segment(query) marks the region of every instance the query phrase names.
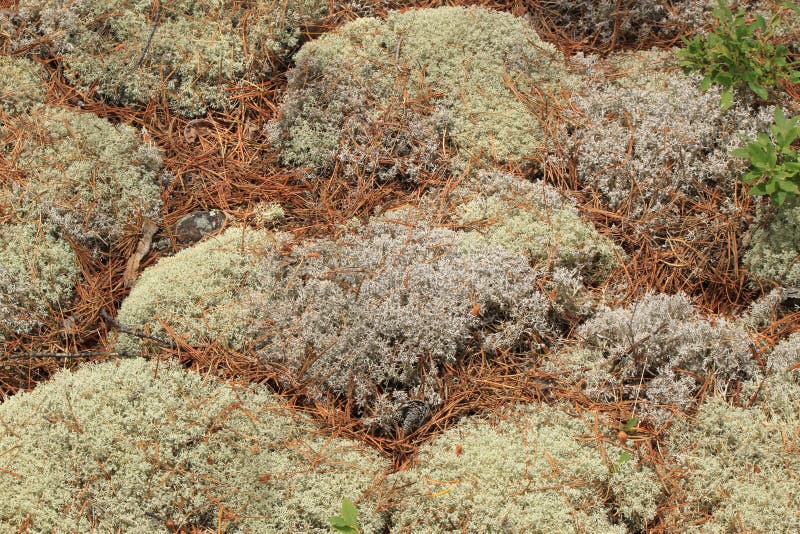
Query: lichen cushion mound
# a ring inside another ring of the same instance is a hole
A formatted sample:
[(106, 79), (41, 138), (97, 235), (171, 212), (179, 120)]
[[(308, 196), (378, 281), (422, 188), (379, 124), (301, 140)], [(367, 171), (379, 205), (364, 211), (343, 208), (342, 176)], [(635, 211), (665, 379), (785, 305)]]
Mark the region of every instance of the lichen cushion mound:
[(0, 107), (5, 113), (12, 114), (27, 113), (36, 105), (44, 102), (45, 94), (42, 77), (42, 68), (30, 59), (5, 56), (0, 56)]
[(788, 288), (800, 288), (800, 200), (792, 198), (779, 207), (764, 205), (760, 206), (750, 228), (751, 235), (743, 262), (754, 274), (761, 278), (777, 281), (781, 286)]
[[(164, 328), (164, 323), (184, 342), (192, 344), (217, 343), (227, 348), (241, 349), (248, 343), (258, 339), (257, 308), (270, 305), (275, 284), (282, 276), (275, 248), (288, 239), (285, 235), (240, 228), (230, 228), (223, 233), (163, 259), (142, 273), (128, 297), (122, 303), (116, 320), (125, 327), (143, 332), (167, 342), (171, 341)], [(144, 351), (157, 351), (159, 346), (151, 341), (126, 334), (120, 334), (115, 348), (121, 352), (135, 354)]]
[(11, 335), (29, 333), (38, 325), (52, 322), (54, 317), (60, 316), (73, 293), (80, 271), (69, 243), (54, 236), (50, 233), (29, 223), (19, 224), (0, 224), (0, 310), (0, 341)]
[(325, 0), (260, 0), (253, 2), (186, 0), (157, 4), (147, 0), (83, 0), (72, 2), (57, 1), (21, 0), (18, 9), (18, 18), (23, 21), (27, 30), (16, 45), (20, 47), (42, 42), (43, 36), (50, 45), (45, 52), (62, 59), (65, 74), (70, 81), (84, 89), (95, 88), (102, 95), (123, 105), (144, 104), (164, 94), (174, 109), (187, 116), (201, 116), (210, 108), (229, 108), (231, 104), (226, 93), (226, 85), (262, 78), (273, 70), (271, 62), (286, 56), (299, 43), (302, 27), (325, 14), (327, 7)]
[(469, 226), (483, 222), (485, 226), (464, 236), (464, 247), (473, 248), (489, 245), (498, 245), (507, 250), (526, 255), (532, 262), (550, 267), (574, 270), (594, 281), (600, 281), (619, 263), (617, 258), (624, 258), (624, 251), (609, 239), (599, 234), (591, 224), (583, 221), (573, 203), (555, 189), (541, 182), (535, 183), (500, 172), (480, 171), (474, 181), (463, 183), (453, 197), (458, 197), (458, 205), (455, 210), (457, 222)]
[(279, 362), (291, 370), (285, 380), (308, 382), (320, 395), (329, 392), (349, 398), (365, 423), (387, 431), (400, 421), (403, 406), (411, 397), (435, 405), (442, 401), (437, 377), (442, 364), (454, 364), (482, 351), (490, 357), (500, 350), (530, 350), (555, 335), (549, 300), (535, 289), (535, 273), (521, 255), (488, 246), (470, 252), (461, 247), (461, 234), (445, 228), (428, 227), (412, 220), (393, 220), (395, 214), (374, 218), (355, 232), (335, 240), (323, 239), (298, 245), (286, 259), (285, 297), (262, 309), (264, 324), (271, 325), (272, 337), (260, 353), (264, 359)]
[(21, 183), (4, 185), (0, 192), (0, 200), (14, 207), (21, 219), (45, 221), (85, 246), (107, 249), (144, 217), (159, 220), (162, 202), (157, 177), (161, 164), (160, 152), (153, 146), (143, 142), (135, 129), (123, 124), (115, 125), (92, 114), (42, 106), (36, 109), (31, 116), (15, 118), (14, 127), (20, 133), (12, 148), (18, 155), (15, 163), (26, 179)]
[(266, 389), (238, 389), (216, 379), (186, 371), (176, 364), (133, 359), (85, 366), (74, 372), (63, 371), (31, 392), (17, 394), (0, 405), (0, 522), (7, 531), (65, 532), (112, 531), (144, 533), (207, 530), (227, 532), (330, 532), (327, 518), (337, 513), (343, 496), (359, 501), (359, 516), (364, 532), (380, 532), (386, 524), (370, 497), (373, 485), (389, 463), (362, 445), (320, 435), (306, 417), (292, 412)]
[(733, 391), (737, 382), (756, 376), (757, 366), (751, 357), (750, 339), (744, 329), (721, 318), (710, 320), (703, 317), (685, 295), (648, 294), (625, 307), (602, 310), (577, 330), (582, 343), (577, 349), (554, 356), (547, 364), (547, 369), (579, 384), (591, 398), (602, 402), (636, 401), (638, 417), (658, 426), (665, 424), (675, 412), (690, 408), (706, 377), (714, 376), (714, 385), (720, 392)]
[(418, 458), (411, 468), (394, 476), (398, 484), (405, 485), (404, 498), (393, 518), (394, 532), (541, 533), (576, 533), (581, 532), (616, 533), (639, 531), (654, 518), (662, 489), (655, 472), (633, 458), (619, 462), (623, 450), (605, 442), (603, 454), (589, 425), (581, 419), (544, 404), (510, 408), (496, 418), (469, 417), (421, 448)]
[(562, 57), (551, 44), (544, 43), (524, 20), (502, 13), (476, 7), (443, 7), (391, 13), (386, 20), (362, 18), (303, 46), (295, 56), (296, 67), (289, 73), (289, 85), (282, 105), (280, 119), (273, 124), (272, 139), (281, 147), (283, 162), (328, 171), (338, 162), (346, 173), (375, 172), (383, 180), (397, 176), (412, 180), (422, 171), (436, 167), (440, 162), (437, 151), (450, 139), (465, 158), (482, 153), (484, 158), (518, 162), (534, 155), (543, 137), (536, 119), (509, 87), (516, 86), (523, 92), (538, 84), (544, 90), (553, 90), (561, 83), (568, 83)]
[[(692, 533), (763, 532), (787, 533), (800, 531), (800, 457), (797, 452), (800, 445), (798, 433), (800, 406), (800, 387), (796, 378), (780, 373), (764, 380), (760, 379), (744, 386), (742, 398), (745, 402), (755, 401), (751, 407), (730, 406), (718, 397), (709, 397), (694, 416), (681, 416), (670, 430), (664, 445), (670, 458), (667, 468), (677, 473), (676, 503), (668, 507), (664, 525), (668, 530)], [(795, 358), (799, 358), (797, 337), (794, 342)]]

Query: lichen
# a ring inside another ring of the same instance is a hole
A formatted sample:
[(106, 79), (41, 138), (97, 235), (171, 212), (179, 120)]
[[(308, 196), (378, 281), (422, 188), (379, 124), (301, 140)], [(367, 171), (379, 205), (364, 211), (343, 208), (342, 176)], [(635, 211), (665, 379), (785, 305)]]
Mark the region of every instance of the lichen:
[[(223, 233), (161, 260), (141, 274), (131, 292), (121, 305), (117, 319), (124, 326), (159, 338), (166, 342), (171, 341), (165, 330), (165, 324), (184, 342), (195, 345), (216, 342), (227, 348), (240, 349), (257, 338), (256, 307), (269, 305), (274, 277), (281, 277), (274, 248), (279, 242), (288, 238), (282, 235), (271, 236), (266, 232), (232, 227)], [(116, 344), (117, 351), (134, 354), (144, 351), (158, 351), (158, 346), (149, 341), (121, 333)]]
[(50, 323), (62, 314), (72, 296), (80, 271), (69, 243), (30, 223), (0, 225), (0, 286), (0, 341), (11, 335), (29, 333), (39, 325)]
[(334, 164), (377, 173), (382, 180), (398, 176), (412, 180), (421, 172), (442, 164), (438, 150), (452, 144), (465, 159), (480, 154), (486, 159), (517, 162), (535, 155), (543, 136), (535, 116), (512, 91), (511, 85), (523, 92), (536, 85), (550, 91), (560, 83), (570, 84), (559, 53), (550, 44), (544, 43), (525, 21), (510, 15), (476, 7), (443, 7), (391, 13), (385, 21), (372, 18), (359, 19), (304, 46), (295, 56), (296, 68), (291, 72), (280, 119), (272, 125), (272, 140), (282, 148), (282, 159), (286, 164), (310, 166), (320, 172), (332, 169)]
[(246, 80), (258, 80), (272, 71), (272, 63), (286, 57), (299, 43), (302, 27), (321, 17), (327, 9), (324, 0), (259, 1), (255, 2), (178, 0), (155, 10), (153, 2), (138, 0), (97, 1), (21, 0), (17, 15), (26, 30), (18, 40), (17, 47), (42, 42), (42, 36), (49, 45), (45, 52), (61, 58), (67, 79), (84, 89), (93, 88), (106, 98), (124, 105), (145, 104), (163, 94), (177, 112), (189, 116), (202, 116), (209, 108), (224, 109), (232, 107), (225, 90), (227, 86)]
[(90, 248), (110, 249), (118, 239), (144, 218), (160, 220), (161, 197), (156, 175), (161, 165), (160, 153), (155, 146), (143, 142), (135, 129), (123, 124), (115, 125), (92, 114), (57, 108), (39, 107), (32, 116), (16, 118), (15, 127), (21, 133), (14, 148), (18, 153), (16, 167), (25, 175), (25, 181), (0, 189), (0, 199), (14, 206), (20, 218), (31, 221), (36, 220), (46, 221), (64, 234)]
[(763, 205), (759, 207), (750, 228), (751, 236), (742, 262), (758, 277), (775, 281), (787, 288), (800, 288), (800, 200), (792, 198), (779, 207)]
[(5, 113), (12, 114), (28, 113), (36, 105), (44, 103), (45, 95), (42, 78), (42, 70), (40, 66), (27, 58), (0, 56), (0, 106)]
[(121, 531), (139, 533), (209, 530), (229, 532), (290, 532), (329, 533), (328, 517), (336, 514), (343, 496), (359, 502), (359, 518), (364, 532), (381, 532), (387, 517), (377, 511), (374, 489), (389, 463), (363, 445), (342, 439), (323, 436), (307, 417), (293, 412), (264, 388), (236, 388), (219, 380), (186, 371), (175, 363), (132, 359), (83, 366), (75, 372), (63, 371), (30, 392), (17, 394), (0, 405), (0, 466), (3, 482), (0, 486), (0, 522), (11, 531), (26, 529), (38, 532)]
[[(399, 485), (404, 486), (403, 500), (393, 518), (394, 525), (399, 532), (489, 532), (566, 533), (589, 532), (622, 533), (628, 530), (613, 520), (614, 510), (606, 504), (611, 484), (617, 488), (615, 495), (617, 511), (636, 532), (653, 519), (662, 489), (654, 472), (634, 459), (619, 463), (622, 449), (605, 443), (605, 455), (595, 443), (593, 432), (583, 420), (546, 405), (515, 406), (495, 418), (469, 417), (422, 447), (415, 463), (407, 470), (394, 475)], [(630, 482), (634, 485), (626, 492), (621, 488)], [(634, 499), (626, 504), (626, 495), (632, 495)]]

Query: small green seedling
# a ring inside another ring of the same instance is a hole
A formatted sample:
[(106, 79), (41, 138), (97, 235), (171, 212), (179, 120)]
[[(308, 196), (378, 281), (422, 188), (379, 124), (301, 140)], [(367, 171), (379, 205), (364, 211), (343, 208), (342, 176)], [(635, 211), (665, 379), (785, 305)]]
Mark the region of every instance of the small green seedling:
[(356, 534), (359, 532), (358, 521), (358, 512), (356, 506), (352, 501), (345, 497), (342, 500), (341, 511), (341, 515), (328, 518), (332, 528), (332, 529), (340, 533), (347, 534)]
[[(677, 53), (685, 72), (699, 72), (704, 76), (700, 87), (705, 92), (713, 83), (723, 88), (720, 107), (725, 111), (731, 107), (735, 88), (746, 85), (760, 98), (766, 100), (769, 96), (769, 89), (777, 86), (779, 80), (786, 80), (792, 83), (800, 83), (800, 64), (787, 60), (788, 50), (783, 44), (774, 45), (771, 40), (781, 16), (776, 13), (768, 22), (761, 14), (749, 21), (745, 10), (741, 7), (734, 13), (724, 0), (719, 0), (718, 6), (712, 11), (718, 22), (710, 33), (690, 39), (682, 38), (686, 47)], [(800, 13), (800, 8), (787, 2), (787, 7)]]
[(624, 424), (620, 425), (620, 430), (625, 433), (629, 435), (635, 434), (636, 430), (635, 429), (639, 422), (636, 417), (632, 417), (632, 418), (625, 422)]
[(742, 176), (742, 181), (751, 186), (750, 193), (754, 195), (768, 195), (776, 206), (782, 205), (789, 196), (800, 195), (800, 161), (797, 150), (791, 146), (800, 136), (800, 117), (786, 118), (781, 108), (776, 107), (774, 114), (774, 122), (770, 127), (771, 137), (765, 133), (760, 133), (755, 141), (751, 142), (745, 147), (736, 149), (731, 152), (732, 156), (750, 160), (750, 167)]

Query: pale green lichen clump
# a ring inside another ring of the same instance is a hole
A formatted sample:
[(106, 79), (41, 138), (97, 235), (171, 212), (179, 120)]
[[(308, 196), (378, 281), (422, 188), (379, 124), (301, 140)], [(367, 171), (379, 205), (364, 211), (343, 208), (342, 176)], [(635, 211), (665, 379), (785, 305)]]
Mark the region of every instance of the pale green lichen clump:
[(389, 464), (376, 453), (357, 443), (320, 435), (306, 417), (292, 412), (265, 388), (238, 389), (211, 377), (204, 378), (171, 362), (150, 363), (142, 358), (87, 365), (75, 372), (63, 371), (31, 392), (17, 394), (0, 405), (0, 477), (0, 523), (3, 531), (69, 532), (114, 531), (141, 533), (218, 530), (224, 532), (330, 532), (327, 518), (337, 513), (342, 497), (359, 500), (359, 518), (364, 532), (378, 532), (385, 527), (385, 517), (378, 512), (370, 491)]
[(74, 2), (21, 0), (17, 15), (28, 26), (17, 44), (20, 48), (46, 37), (50, 46), (46, 51), (62, 59), (65, 74), (69, 80), (83, 88), (95, 88), (102, 95), (123, 105), (144, 104), (164, 94), (175, 110), (188, 116), (201, 116), (210, 108), (228, 108), (232, 105), (226, 94), (226, 86), (248, 79), (256, 80), (272, 72), (272, 62), (286, 56), (299, 43), (302, 27), (324, 15), (328, 4), (323, 0), (260, 0), (256, 2), (178, 0), (162, 6), (153, 36), (146, 53), (144, 49), (155, 24), (156, 10), (150, 0), (79, 0)]
[[(273, 248), (286, 236), (271, 236), (266, 232), (232, 227), (224, 233), (165, 258), (143, 272), (129, 296), (123, 301), (117, 319), (124, 326), (170, 341), (162, 324), (167, 324), (182, 341), (192, 344), (218, 343), (227, 348), (240, 349), (257, 337), (255, 319), (257, 306), (269, 306), (270, 292), (279, 270)], [(135, 353), (158, 348), (152, 342), (121, 333), (116, 346), (118, 352)]]
[(744, 264), (758, 277), (776, 281), (784, 287), (793, 288), (800, 288), (800, 200), (790, 198), (780, 207), (768, 206), (760, 207), (750, 229), (752, 234), (744, 258)]
[(465, 247), (473, 249), (490, 245), (498, 245), (507, 250), (524, 254), (535, 263), (544, 264), (551, 268), (575, 269), (592, 280), (601, 280), (618, 265), (618, 258), (624, 258), (624, 252), (609, 239), (599, 234), (591, 224), (583, 221), (574, 205), (553, 188), (543, 183), (532, 183), (503, 173), (493, 172), (480, 172), (475, 184), (465, 185), (461, 194), (470, 199), (456, 208), (458, 223), (471, 224), (482, 221), (488, 224), (479, 230), (466, 234), (463, 242)]
[(35, 105), (44, 103), (45, 93), (43, 85), (41, 67), (29, 59), (4, 56), (0, 56), (0, 106), (5, 113), (12, 114), (28, 113)]
[(0, 341), (10, 335), (29, 333), (38, 325), (48, 323), (61, 314), (68, 303), (80, 272), (72, 250), (68, 243), (29, 223), (0, 225), (0, 309)]
[(445, 7), (394, 12), (384, 21), (370, 18), (357, 20), (306, 45), (295, 55), (296, 67), (291, 74), (279, 121), (273, 124), (273, 139), (282, 149), (283, 162), (328, 170), (338, 161), (343, 166), (365, 163), (383, 179), (399, 174), (412, 180), (420, 170), (439, 164), (438, 151), (450, 139), (464, 158), (481, 154), (483, 158), (518, 162), (534, 155), (544, 139), (538, 121), (509, 87), (513, 85), (523, 92), (535, 85), (546, 91), (569, 83), (562, 57), (553, 46), (543, 42), (526, 22), (508, 14), (475, 7)]
[(26, 220), (42, 220), (87, 247), (107, 249), (143, 218), (159, 219), (161, 206), (160, 188), (157, 182), (157, 173), (161, 166), (160, 152), (156, 147), (142, 142), (136, 130), (124, 124), (117, 125), (91, 114), (56, 108), (40, 107), (29, 117), (18, 117), (14, 125), (20, 133), (15, 150), (19, 152), (16, 166), (26, 176), (23, 183), (6, 186), (0, 193), (0, 199), (12, 205), (20, 217)]
[[(447, 430), (432, 442), (422, 447), (416, 463), (408, 470), (394, 475), (400, 484), (406, 486), (403, 500), (393, 518), (397, 532), (460, 532), (569, 533), (588, 532), (623, 533), (629, 531), (614, 519), (615, 512), (636, 532), (655, 517), (657, 503), (662, 490), (657, 477), (650, 468), (639, 466), (635, 457), (619, 463), (622, 449), (604, 443), (605, 457), (595, 442), (597, 438), (585, 421), (544, 405), (518, 406), (495, 419), (472, 417)], [(609, 500), (615, 501), (616, 511), (606, 505)]]

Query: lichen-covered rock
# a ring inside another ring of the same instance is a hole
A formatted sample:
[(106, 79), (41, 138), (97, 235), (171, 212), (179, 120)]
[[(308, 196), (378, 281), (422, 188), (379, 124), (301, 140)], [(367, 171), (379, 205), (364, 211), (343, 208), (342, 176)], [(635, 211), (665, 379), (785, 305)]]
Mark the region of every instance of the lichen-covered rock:
[(665, 449), (671, 460), (667, 465), (680, 475), (675, 477), (678, 501), (665, 509), (664, 525), (667, 530), (694, 533), (763, 532), (787, 533), (800, 531), (800, 457), (797, 453), (800, 442), (797, 431), (800, 411), (800, 386), (795, 382), (779, 379), (756, 383), (745, 389), (749, 394), (759, 389), (762, 400), (750, 408), (729, 406), (718, 397), (709, 397), (694, 416), (680, 416), (670, 430), (665, 442)]
[(145, 218), (159, 220), (162, 202), (156, 175), (162, 164), (158, 148), (143, 142), (135, 129), (123, 124), (116, 125), (94, 115), (65, 109), (40, 107), (29, 117), (18, 117), (14, 124), (19, 133), (14, 150), (19, 154), (15, 164), (25, 177), (24, 183), (8, 184), (0, 191), (0, 199), (14, 207), (21, 219), (45, 221), (85, 246), (108, 249), (136, 223)]
[(532, 183), (504, 173), (494, 172), (480, 172), (474, 184), (464, 184), (459, 192), (463, 201), (456, 209), (457, 222), (469, 225), (482, 221), (488, 224), (477, 230), (465, 235), (463, 242), (467, 248), (478, 248), (496, 244), (507, 250), (526, 255), (532, 262), (554, 268), (572, 269), (595, 281), (602, 280), (618, 263), (618, 258), (625, 258), (624, 252), (609, 239), (599, 234), (591, 224), (583, 221), (573, 203), (560, 194), (557, 190), (543, 183)]
[[(163, 323), (187, 343), (200, 344), (216, 342), (227, 348), (240, 349), (257, 337), (258, 326), (255, 321), (257, 306), (268, 306), (276, 280), (281, 278), (275, 246), (289, 238), (282, 235), (271, 235), (266, 232), (232, 227), (225, 232), (161, 260), (141, 274), (131, 292), (121, 305), (117, 319), (125, 327), (138, 330), (169, 342)], [(158, 349), (152, 342), (126, 334), (120, 334), (116, 347), (119, 352), (134, 353)]]
[[(698, 77), (669, 69), (677, 63), (672, 51), (653, 52), (617, 55), (605, 63), (591, 65), (588, 73), (601, 75), (584, 90), (573, 95), (573, 101), (584, 115), (575, 130), (565, 129), (561, 142), (571, 150), (576, 160), (579, 180), (613, 209), (626, 208), (626, 212), (635, 217), (697, 199), (702, 186), (718, 188), (725, 196), (732, 198), (745, 162), (730, 156), (731, 149), (744, 145), (743, 137), (753, 137), (771, 122), (771, 109), (764, 109), (753, 112), (746, 102), (739, 103), (724, 114), (720, 108), (720, 90), (717, 86), (701, 92)], [(666, 211), (667, 216), (679, 211), (674, 208)]]
[[(595, 442), (596, 437), (585, 421), (543, 404), (510, 408), (496, 419), (473, 417), (466, 419), (422, 447), (416, 462), (411, 468), (394, 476), (400, 486), (405, 486), (404, 497), (393, 517), (396, 532), (460, 532), (567, 533), (590, 532), (617, 533), (641, 530), (655, 515), (662, 488), (653, 470), (642, 465), (634, 458), (619, 462), (623, 450), (613, 445), (603, 443), (604, 453)], [(631, 530), (616, 521), (614, 515), (619, 515)]]
[(468, 252), (461, 244), (462, 233), (443, 228), (432, 228), (401, 220), (392, 220), (376, 218), (356, 232), (334, 240), (323, 239), (296, 246), (288, 258), (286, 272), (292, 275), (282, 284), (286, 289), (285, 297), (263, 308), (265, 324), (271, 324), (273, 337), (260, 353), (263, 358), (286, 365), (293, 373), (285, 379), (308, 382), (320, 393), (327, 391), (350, 398), (365, 423), (387, 431), (402, 420), (404, 405), (411, 399), (423, 400), (432, 406), (441, 402), (441, 392), (436, 379), (441, 363), (452, 364), (481, 351), (490, 356), (498, 350), (536, 346), (554, 334), (549, 300), (534, 289), (535, 273), (521, 255), (490, 246)]
[(755, 376), (758, 368), (751, 358), (750, 339), (742, 328), (719, 318), (712, 321), (703, 318), (684, 295), (649, 294), (626, 307), (602, 311), (579, 328), (578, 335), (582, 342), (581, 349), (554, 357), (548, 364), (550, 371), (563, 373), (572, 380), (583, 383), (585, 392), (592, 398), (604, 401), (636, 400), (638, 416), (657, 426), (664, 425), (675, 412), (688, 408), (706, 377), (714, 376), (716, 388), (721, 392), (730, 391), (734, 383)]
[(80, 274), (80, 270), (70, 246), (66, 241), (56, 238), (48, 232), (29, 223), (19, 224), (0, 224), (0, 310), (0, 341), (11, 335), (29, 333), (38, 325), (49, 323), (60, 314), (68, 303)]
[(44, 103), (45, 95), (42, 78), (42, 70), (40, 66), (26, 58), (0, 56), (0, 109), (9, 114), (15, 114), (28, 113), (35, 105)]
[(231, 104), (226, 95), (226, 86), (247, 79), (257, 79), (272, 71), (272, 62), (288, 55), (299, 43), (303, 25), (311, 23), (326, 12), (327, 5), (324, 0), (305, 0), (241, 2), (230, 0), (180, 0), (163, 5), (146, 0), (82, 0), (66, 2), (62, 0), (21, 0), (17, 13), (27, 29), (17, 45), (24, 46), (45, 37), (50, 41), (48, 52), (61, 58), (67, 79), (83, 88), (96, 88), (99, 94), (124, 105), (144, 104), (164, 94), (176, 111), (188, 116), (201, 116), (210, 108), (229, 108)]
[(338, 164), (348, 173), (376, 173), (381, 180), (399, 176), (410, 180), (442, 163), (438, 151), (451, 142), (464, 159), (481, 153), (483, 158), (517, 162), (534, 155), (543, 138), (538, 121), (509, 87), (515, 85), (523, 92), (536, 84), (544, 90), (554, 89), (559, 83), (569, 83), (561, 55), (550, 44), (544, 43), (523, 19), (477, 7), (443, 7), (394, 12), (384, 21), (372, 18), (360, 19), (303, 46), (297, 54), (279, 120), (272, 125), (272, 140), (280, 146), (284, 163), (312, 167), (321, 172)]
[(308, 418), (292, 412), (273, 395), (261, 388), (242, 389), (185, 370), (175, 363), (131, 359), (83, 366), (77, 372), (62, 371), (32, 391), (11, 396), (0, 407), (0, 466), (3, 482), (0, 486), (0, 522), (6, 531), (66, 532), (113, 531), (144, 533), (204, 530), (231, 532), (330, 532), (328, 517), (337, 514), (342, 497), (359, 500), (359, 518), (364, 532), (382, 532), (386, 517), (378, 512), (372, 488), (388, 467), (388, 462), (361, 444), (322, 436)]
[(758, 277), (776, 281), (784, 287), (791, 288), (800, 288), (800, 200), (792, 197), (779, 207), (763, 205), (758, 210), (750, 229), (751, 235), (743, 260), (744, 264)]

